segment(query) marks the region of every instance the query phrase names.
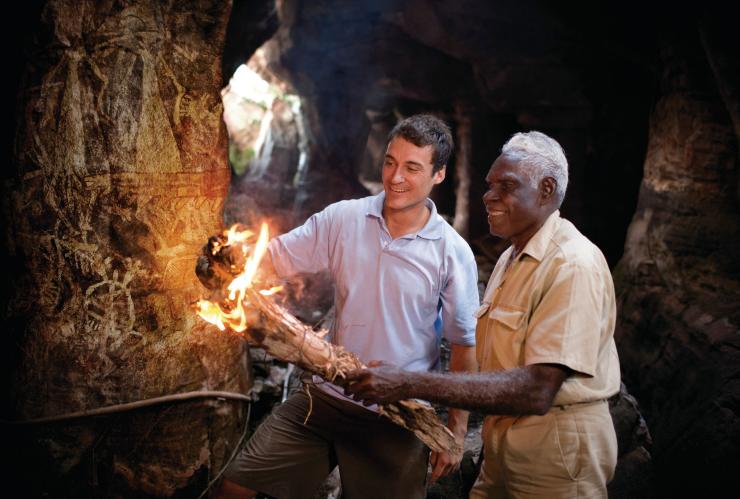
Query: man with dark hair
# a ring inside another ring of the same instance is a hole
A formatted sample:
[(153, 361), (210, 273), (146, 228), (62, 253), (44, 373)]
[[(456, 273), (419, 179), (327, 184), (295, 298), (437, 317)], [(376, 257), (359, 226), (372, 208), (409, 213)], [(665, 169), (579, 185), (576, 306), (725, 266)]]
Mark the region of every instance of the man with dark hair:
[(470, 494), (470, 498), (548, 498), (607, 497), (606, 485), (613, 475), (617, 456), (616, 435), (606, 399), (620, 391), (619, 362), (613, 336), (616, 314), (614, 290), (610, 270), (600, 250), (558, 213), (568, 182), (567, 162), (559, 143), (539, 131), (515, 134), (504, 146), (485, 179), (489, 189), (483, 197), (491, 233), (511, 241), (511, 246), (502, 254), (492, 274), (477, 316), (476, 347), (481, 374), (449, 374), (411, 373), (389, 365), (349, 373), (347, 392), (371, 404), (413, 397), (488, 413), (483, 429), (484, 457), (481, 473)]
[[(330, 332), (332, 341), (359, 356), (364, 361), (379, 359), (397, 364), (410, 371), (429, 371), (438, 365), (440, 336), (446, 337), (452, 345), (450, 367), (454, 372), (475, 370), (475, 311), (478, 306), (476, 263), (468, 245), (437, 213), (434, 203), (427, 197), (435, 185), (443, 181), (453, 144), (449, 126), (431, 115), (416, 115), (402, 121), (391, 131), (382, 169), (383, 194), (335, 203), (309, 218), (304, 225), (271, 241), (268, 251), (277, 276), (283, 277), (303, 272), (330, 271), (335, 284), (336, 318)], [(429, 453), (425, 445), (410, 432), (377, 415), (377, 406), (368, 408), (347, 397), (341, 388), (315, 378), (309, 387), (311, 399), (300, 391), (278, 407), (256, 432), (238, 458), (229, 467), (218, 497), (250, 497), (258, 490), (280, 499), (310, 497), (333, 468), (339, 465), (344, 495), (353, 498), (425, 498), (425, 483)], [(457, 468), (462, 455), (431, 454), (432, 480)], [(451, 409), (447, 425), (461, 443), (467, 428), (467, 411)]]
[(453, 149), (453, 141), (450, 129), (446, 124), (434, 116), (421, 114), (412, 116), (396, 124), (389, 134), (388, 139), (389, 144), (396, 137), (402, 138), (414, 145), (419, 147), (432, 146), (432, 173), (435, 174), (445, 168)]

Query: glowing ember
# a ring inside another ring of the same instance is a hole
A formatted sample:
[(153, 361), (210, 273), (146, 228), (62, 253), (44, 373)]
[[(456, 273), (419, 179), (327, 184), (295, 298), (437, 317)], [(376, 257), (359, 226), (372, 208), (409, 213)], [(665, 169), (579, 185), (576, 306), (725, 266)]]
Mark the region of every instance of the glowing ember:
[[(267, 249), (269, 238), (269, 230), (267, 224), (263, 222), (256, 243), (250, 245), (250, 241), (255, 236), (251, 230), (238, 230), (238, 224), (223, 232), (227, 240), (224, 246), (234, 246), (241, 247), (242, 253), (246, 257), (243, 269), (232, 281), (228, 286), (228, 298), (223, 304), (200, 299), (195, 306), (197, 314), (206, 321), (217, 326), (222, 331), (228, 327), (236, 332), (241, 332), (247, 329), (245, 294), (247, 289), (253, 286), (253, 281), (261, 260)], [(267, 297), (281, 290), (281, 285), (267, 290), (262, 290), (259, 292)], [(222, 246), (217, 244), (212, 251), (214, 255)]]

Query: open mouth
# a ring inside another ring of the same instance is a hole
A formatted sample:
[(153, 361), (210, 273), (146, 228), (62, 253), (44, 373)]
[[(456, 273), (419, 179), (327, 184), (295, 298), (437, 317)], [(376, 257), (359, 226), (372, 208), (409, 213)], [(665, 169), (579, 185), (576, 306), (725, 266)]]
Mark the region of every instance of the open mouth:
[(490, 219), (499, 217), (505, 214), (505, 212), (501, 210), (488, 210), (487, 212), (489, 220)]
[(412, 189), (403, 189), (392, 187), (390, 187), (390, 190), (395, 193), (403, 193), (408, 192)]

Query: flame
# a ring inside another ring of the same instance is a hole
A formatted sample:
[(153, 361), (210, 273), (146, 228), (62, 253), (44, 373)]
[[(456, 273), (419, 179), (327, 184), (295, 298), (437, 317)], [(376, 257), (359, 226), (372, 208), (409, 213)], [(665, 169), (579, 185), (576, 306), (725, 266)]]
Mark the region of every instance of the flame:
[[(217, 326), (222, 332), (227, 327), (236, 332), (241, 332), (247, 329), (247, 324), (245, 308), (245, 300), (246, 290), (253, 286), (253, 281), (261, 260), (266, 252), (269, 240), (269, 227), (263, 221), (257, 242), (250, 246), (248, 242), (255, 234), (249, 230), (238, 231), (238, 224), (223, 232), (227, 239), (226, 245), (237, 245), (241, 246), (243, 254), (247, 255), (251, 248), (251, 254), (246, 258), (243, 270), (232, 281), (227, 288), (229, 293), (225, 305), (205, 300), (199, 300), (195, 306), (197, 314), (206, 321)], [(262, 290), (259, 292), (267, 297), (281, 290), (283, 286), (278, 286), (267, 290)], [(214, 254), (218, 251), (219, 247), (214, 247)]]
[(242, 244), (242, 250), (246, 256), (247, 247), (244, 243), (255, 234), (250, 230), (239, 231), (239, 224), (235, 224), (223, 233), (227, 238), (227, 243), (224, 245), (216, 241), (213, 245), (212, 254), (216, 255), (223, 246), (238, 244)]
[(212, 302), (205, 300), (199, 300), (196, 305), (197, 313), (199, 316), (208, 322), (217, 326), (221, 331), (226, 330), (222, 320), (222, 312), (219, 306)]
[(283, 288), (283, 286), (276, 286), (267, 290), (263, 290), (259, 291), (260, 294), (264, 296), (269, 296), (281, 291)]
[[(251, 230), (238, 231), (239, 224), (235, 224), (225, 232), (224, 235), (227, 236), (227, 244), (232, 244), (245, 242), (255, 234)], [(267, 225), (263, 223), (263, 228)]]

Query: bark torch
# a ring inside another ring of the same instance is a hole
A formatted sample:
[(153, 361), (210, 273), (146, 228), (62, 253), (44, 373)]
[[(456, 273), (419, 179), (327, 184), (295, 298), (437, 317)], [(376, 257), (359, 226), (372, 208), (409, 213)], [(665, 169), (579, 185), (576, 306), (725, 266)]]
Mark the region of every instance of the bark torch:
[[(222, 319), (229, 318), (228, 324), (237, 332), (245, 331), (247, 340), (263, 348), (271, 355), (281, 360), (292, 363), (340, 386), (344, 386), (347, 372), (365, 366), (355, 354), (325, 340), (326, 330), (317, 331), (300, 321), (265, 292), (257, 290), (251, 282), (261, 257), (259, 247), (266, 248), (267, 240), (266, 227), (263, 227), (263, 234), (255, 245), (247, 245), (243, 240), (232, 242), (228, 236), (213, 236), (206, 245), (196, 267), (196, 273), (205, 287), (215, 290), (216, 302), (199, 301), (199, 310), (208, 309), (215, 312), (216, 317), (211, 319), (201, 316), (225, 329)], [(379, 413), (395, 423), (411, 431), (434, 451), (459, 451), (459, 444), (449, 430), (437, 418), (434, 409), (427, 405), (413, 400), (402, 400), (397, 403), (381, 405)], [(242, 279), (251, 264), (252, 271), (239, 295), (231, 284)], [(233, 227), (227, 234), (236, 232)]]

